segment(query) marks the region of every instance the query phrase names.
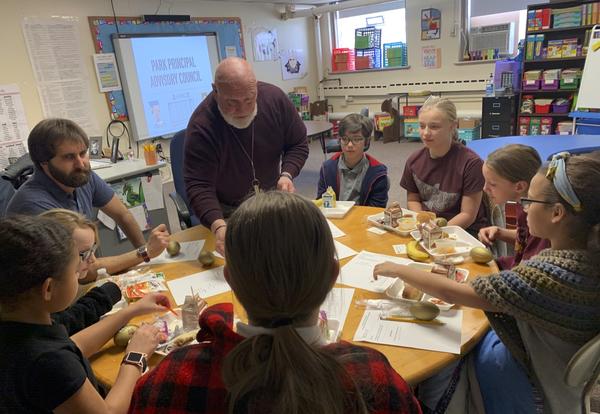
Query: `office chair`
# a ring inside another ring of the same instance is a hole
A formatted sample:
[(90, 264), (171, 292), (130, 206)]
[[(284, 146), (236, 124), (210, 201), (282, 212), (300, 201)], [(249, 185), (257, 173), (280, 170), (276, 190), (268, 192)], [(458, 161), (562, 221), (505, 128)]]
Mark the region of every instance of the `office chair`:
[(7, 167), (5, 170), (0, 173), (0, 176), (4, 179), (10, 182), (13, 186), (15, 190), (19, 188), (34, 172), (34, 165), (28, 153), (27, 153), (22, 156), (15, 162)]
[(590, 395), (593, 388), (596, 384), (600, 375), (600, 333), (581, 347), (573, 356), (569, 362), (565, 370), (564, 379), (567, 384), (574, 387), (584, 385), (581, 404), (581, 412), (586, 414), (590, 413)]
[(184, 146), (186, 130), (184, 129), (175, 134), (171, 140), (170, 145), (170, 150), (171, 168), (175, 187), (175, 191), (168, 194), (175, 204), (180, 224), (182, 229), (189, 228), (194, 226), (200, 224), (198, 218), (194, 215), (189, 207), (189, 203), (187, 198), (183, 176), (183, 160)]

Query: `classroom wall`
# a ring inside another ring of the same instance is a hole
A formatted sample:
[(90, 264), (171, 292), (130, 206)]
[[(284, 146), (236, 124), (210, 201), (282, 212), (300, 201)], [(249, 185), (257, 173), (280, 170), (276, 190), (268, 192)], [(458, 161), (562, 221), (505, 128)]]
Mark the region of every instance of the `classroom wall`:
[[(255, 68), (257, 78), (277, 85), (285, 91), (290, 91), (296, 86), (307, 86), (311, 96), (316, 96), (317, 75), (314, 60), (314, 27), (310, 19), (306, 18), (284, 21), (279, 18), (279, 7), (272, 5), (215, 1), (179, 0), (163, 2), (157, 14), (186, 14), (197, 17), (241, 17), (246, 55)], [(0, 13), (0, 38), (2, 42), (3, 63), (0, 67), (0, 84), (16, 83), (19, 87), (22, 95), (29, 127), (31, 128), (43, 118), (42, 108), (36, 87), (36, 83), (24, 40), (22, 29), (23, 17), (73, 16), (78, 18), (78, 22), (81, 48), (88, 71), (93, 109), (100, 131), (86, 131), (91, 134), (103, 133), (110, 119), (104, 94), (99, 93), (94, 70), (92, 64), (92, 55), (95, 51), (88, 23), (88, 16), (112, 16), (110, 1), (86, 0), (2, 0), (2, 13)], [(253, 62), (250, 29), (256, 27), (277, 28), (280, 49), (304, 49), (307, 57), (308, 76), (299, 80), (283, 81), (279, 61), (261, 62)], [(160, 2), (145, 0), (114, 0), (116, 14), (120, 16), (139, 16), (145, 14), (154, 14)], [(122, 140), (122, 146), (127, 144)]]
[[(485, 88), (485, 82), (494, 68), (491, 62), (457, 65), (460, 51), (460, 34), (458, 25), (460, 21), (460, 0), (431, 0), (424, 2), (417, 0), (406, 0), (406, 19), (409, 69), (389, 70), (359, 73), (323, 74), (328, 78), (340, 78), (342, 88), (335, 88), (338, 84), (337, 80), (324, 83), (327, 87), (334, 87), (334, 90), (325, 90), (324, 92), (329, 104), (333, 105), (334, 112), (347, 112), (356, 111), (365, 106), (369, 107), (371, 111), (379, 111), (383, 99), (394, 94), (414, 90), (422, 90), (441, 91), (456, 102), (460, 116), (481, 116), (481, 101)], [(437, 40), (421, 41), (420, 18), (421, 9), (436, 8), (440, 10), (442, 15), (442, 29), (441, 38)], [(440, 69), (426, 69), (421, 65), (422, 46), (433, 46), (442, 49), (442, 63)], [(438, 81), (454, 81), (463, 80), (475, 81), (463, 86), (449, 85), (429, 85), (399, 86), (389, 87), (390, 84), (409, 82)], [(330, 29), (328, 20), (325, 16), (321, 21), (324, 56), (324, 67), (330, 67), (331, 57), (330, 53), (331, 47), (325, 34)], [(344, 87), (359, 85), (365, 88), (360, 90), (344, 89)], [(416, 103), (422, 102), (422, 98), (412, 100)], [(462, 88), (464, 92), (455, 92)]]

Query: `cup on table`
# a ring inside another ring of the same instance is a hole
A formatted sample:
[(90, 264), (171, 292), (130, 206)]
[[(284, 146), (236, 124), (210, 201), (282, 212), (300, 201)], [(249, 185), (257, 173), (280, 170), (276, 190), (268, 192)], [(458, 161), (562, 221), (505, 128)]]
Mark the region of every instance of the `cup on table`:
[(153, 165), (157, 164), (158, 160), (157, 157), (156, 146), (153, 144), (146, 144), (143, 146), (144, 152), (144, 158), (147, 166), (148, 165)]

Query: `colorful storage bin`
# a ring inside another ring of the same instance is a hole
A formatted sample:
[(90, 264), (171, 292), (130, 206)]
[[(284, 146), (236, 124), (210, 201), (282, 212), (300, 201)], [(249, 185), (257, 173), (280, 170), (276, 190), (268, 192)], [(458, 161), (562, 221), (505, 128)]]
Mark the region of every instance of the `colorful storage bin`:
[(397, 42), (393, 43), (387, 43), (383, 45), (383, 63), (384, 67), (400, 67), (408, 65), (407, 52), (407, 45), (403, 42)]
[(402, 111), (403, 116), (408, 117), (414, 117), (418, 115), (418, 112), (421, 107), (420, 105), (407, 105), (403, 106)]
[(334, 48), (332, 52), (332, 72), (351, 71), (355, 70), (355, 54), (353, 49), (347, 48)]
[(355, 49), (365, 49), (374, 48), (381, 49), (381, 29), (377, 29), (374, 27), (371, 26), (367, 27), (355, 29)]
[(419, 123), (417, 118), (406, 118), (404, 121), (404, 136), (409, 139), (416, 140), (420, 139), (419, 124)]
[(355, 69), (358, 70), (366, 69), (381, 68), (381, 49), (357, 49), (355, 52)]
[(480, 127), (476, 127), (474, 128), (459, 128), (458, 131), (458, 139), (462, 141), (468, 142), (474, 140), (480, 139), (481, 135), (481, 129)]
[(539, 79), (535, 80), (523, 80), (522, 83), (522, 87), (523, 91), (532, 91), (539, 90), (540, 88), (541, 81), (542, 80)]

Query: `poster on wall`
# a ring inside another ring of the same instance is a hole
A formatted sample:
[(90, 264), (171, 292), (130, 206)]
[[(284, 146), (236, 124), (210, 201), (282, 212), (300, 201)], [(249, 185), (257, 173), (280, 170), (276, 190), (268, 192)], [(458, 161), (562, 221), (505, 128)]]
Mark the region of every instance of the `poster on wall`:
[(94, 54), (93, 57), (95, 70), (100, 92), (108, 92), (122, 90), (116, 61), (114, 53), (103, 53), (101, 54)]
[(36, 81), (44, 117), (49, 118), (53, 117), (70, 119), (83, 128), (88, 135), (100, 135), (100, 131), (93, 111), (88, 71), (85, 65), (79, 35), (79, 20), (75, 17), (55, 17), (47, 18), (27, 17), (23, 19), (22, 28), (32, 68)]
[(306, 76), (306, 62), (304, 52), (302, 49), (291, 49), (287, 50), (281, 51), (281, 64), (282, 74), (283, 80), (298, 79), (302, 78)]
[(421, 9), (421, 40), (429, 40), (440, 39), (441, 35), (441, 10), (433, 8), (427, 9)]
[(276, 29), (255, 28), (252, 32), (253, 48), (254, 61), (270, 61), (278, 59), (278, 41)]
[(422, 66), (427, 69), (435, 69), (441, 67), (441, 48), (437, 48), (433, 46), (423, 46), (422, 49)]

